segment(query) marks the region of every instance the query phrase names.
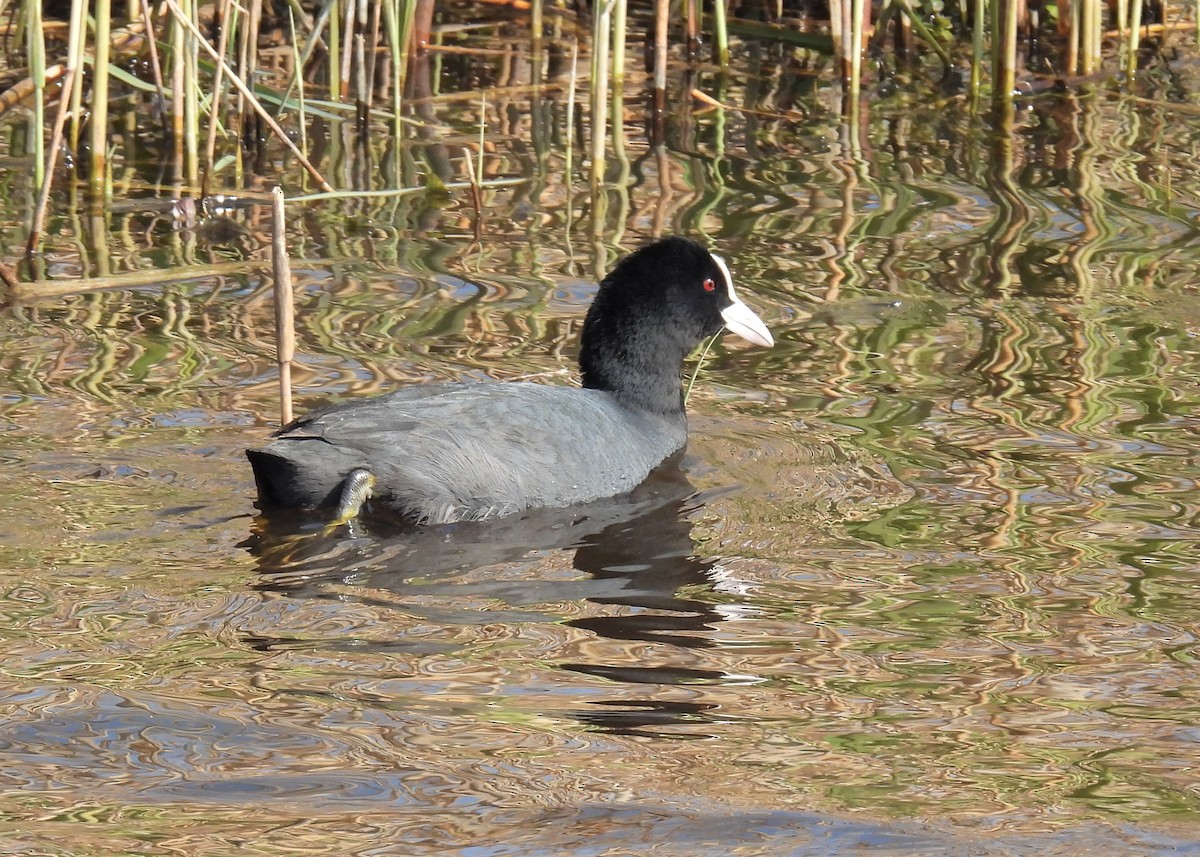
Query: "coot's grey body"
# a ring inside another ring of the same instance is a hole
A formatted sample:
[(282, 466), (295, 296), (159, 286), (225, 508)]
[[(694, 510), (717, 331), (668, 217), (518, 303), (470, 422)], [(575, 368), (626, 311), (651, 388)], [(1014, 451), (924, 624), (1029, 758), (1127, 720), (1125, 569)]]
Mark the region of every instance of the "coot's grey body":
[(726, 263), (691, 241), (672, 237), (648, 246), (623, 259), (602, 283), (585, 320), (580, 360), (584, 389), (523, 383), (466, 382), (422, 385), (321, 410), (284, 427), (265, 449), (247, 450), (263, 505), (314, 508), (330, 506), (354, 514), (361, 500), (350, 495), (370, 484), (371, 496), (394, 511), (423, 524), (485, 519), (537, 507), (562, 507), (628, 492), (642, 482), (657, 465), (686, 444), (687, 426), (679, 378), (683, 359), (701, 340), (725, 327), (756, 344), (771, 345), (771, 336), (760, 320), (736, 297)]
[(624, 493), (639, 485), (659, 463), (686, 443), (686, 419), (682, 413), (659, 414), (622, 407), (603, 391), (533, 384), (477, 382), (422, 385), (312, 415), (292, 424), (285, 436), (259, 455), (283, 455), (272, 490), (287, 496), (289, 506), (317, 507), (339, 503), (342, 479), (351, 471), (363, 467), (376, 477), (375, 498), (403, 516), (425, 523), (477, 520), (510, 514), (535, 506), (561, 507)]

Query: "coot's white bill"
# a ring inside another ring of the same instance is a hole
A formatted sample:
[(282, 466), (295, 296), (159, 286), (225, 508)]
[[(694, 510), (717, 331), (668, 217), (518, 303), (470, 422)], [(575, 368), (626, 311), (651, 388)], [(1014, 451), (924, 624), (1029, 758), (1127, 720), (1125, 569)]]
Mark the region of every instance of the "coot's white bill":
[(711, 253), (713, 260), (723, 275), (725, 288), (731, 305), (720, 311), (726, 326), (729, 331), (754, 344), (765, 347), (773, 347), (773, 338), (766, 326), (750, 308), (739, 299), (735, 293), (731, 274), (728, 266), (723, 257)]
[(739, 299), (733, 297), (733, 303), (720, 311), (727, 330), (754, 344), (765, 347), (773, 347), (773, 338), (767, 327), (753, 311)]

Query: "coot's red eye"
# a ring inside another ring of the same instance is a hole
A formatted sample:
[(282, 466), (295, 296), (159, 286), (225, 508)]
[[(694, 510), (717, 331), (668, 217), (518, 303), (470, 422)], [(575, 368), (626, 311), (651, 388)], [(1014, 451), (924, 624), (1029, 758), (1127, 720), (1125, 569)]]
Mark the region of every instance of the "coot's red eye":
[(703, 284), (703, 288), (707, 291), (711, 292), (715, 290), (716, 286), (715, 281), (710, 278), (705, 280)]

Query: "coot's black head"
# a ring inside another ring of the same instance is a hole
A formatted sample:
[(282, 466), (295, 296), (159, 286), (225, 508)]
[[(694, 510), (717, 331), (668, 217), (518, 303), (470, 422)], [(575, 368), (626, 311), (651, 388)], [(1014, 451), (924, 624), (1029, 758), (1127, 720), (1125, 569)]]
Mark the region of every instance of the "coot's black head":
[(672, 237), (647, 245), (621, 260), (602, 282), (584, 323), (580, 361), (584, 387), (610, 391), (628, 405), (662, 413), (683, 411), (680, 375), (683, 359), (701, 341), (725, 328), (749, 341), (767, 347), (774, 343), (768, 329), (735, 294), (729, 269), (724, 260), (689, 239)]

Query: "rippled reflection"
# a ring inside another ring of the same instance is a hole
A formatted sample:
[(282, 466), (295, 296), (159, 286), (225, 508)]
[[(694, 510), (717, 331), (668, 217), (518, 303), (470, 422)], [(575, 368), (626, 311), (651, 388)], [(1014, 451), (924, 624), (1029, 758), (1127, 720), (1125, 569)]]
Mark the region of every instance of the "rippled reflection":
[[(375, 394), (394, 385), (490, 376), (569, 384), (580, 320), (600, 271), (642, 239), (671, 230), (703, 237), (730, 259), (740, 289), (779, 335), (770, 351), (720, 343), (698, 375), (688, 456), (629, 498), (487, 524), (403, 530), (379, 521), (325, 535), (319, 522), (259, 519), (241, 449), (262, 440), (277, 410), (272, 322), (260, 209), (250, 195), (210, 228), (177, 233), (135, 174), (105, 218), (80, 219), (65, 205), (46, 247), (53, 288), (5, 297), (0, 312), (0, 503), (0, 695), (0, 841), (20, 853), (175, 853), (257, 852), (590, 854), (597, 850), (726, 853), (1194, 853), (1200, 814), (1195, 772), (1200, 681), (1195, 546), (1200, 539), (1200, 363), (1197, 126), (1175, 110), (1200, 88), (1197, 66), (1169, 56), (1131, 82), (1024, 98), (1012, 116), (973, 113), (965, 102), (876, 93), (856, 135), (830, 112), (833, 92), (784, 50), (747, 51), (734, 75), (679, 71), (674, 105), (648, 138), (633, 88), (616, 108), (626, 143), (595, 192), (565, 158), (567, 62), (557, 54), (534, 89), (527, 59), (496, 24), (457, 36), (489, 52), (447, 52), (415, 72), (426, 122), (353, 150), (382, 164), (398, 151), (404, 182), (461, 181), (483, 119), (485, 175), (518, 182), (486, 189), (480, 210), (464, 196), (435, 192), (298, 205), (289, 226), (297, 291), (300, 405)], [(22, 233), (30, 191), (21, 140), (0, 134), (0, 153), (21, 165), (0, 175), (3, 237)], [(348, 182), (371, 179), (333, 126), (314, 135), (314, 148), (344, 155)], [(132, 278), (98, 291), (71, 278), (105, 273)], [(692, 110), (691, 87), (729, 107)], [(459, 94), (462, 80), (495, 89)]]
[[(718, 561), (695, 556), (691, 518), (706, 499), (695, 492), (676, 455), (630, 496), (565, 510), (545, 510), (485, 524), (471, 523), (395, 530), (396, 525), (354, 540), (314, 532), (271, 534), (273, 522), (260, 517), (257, 535), (250, 545), (266, 578), (263, 588), (299, 597), (354, 598), (381, 604), (380, 592), (394, 599), (397, 609), (413, 610), (406, 596), (484, 597), (519, 606), (581, 600), (625, 609), (569, 620), (564, 624), (603, 638), (685, 648), (713, 646), (709, 635), (727, 614), (703, 596), (720, 578), (710, 575)], [(574, 713), (584, 722), (624, 731), (649, 724), (697, 722), (696, 714), (707, 707), (643, 700), (591, 703), (598, 706), (621, 706), (622, 711), (599, 709)], [(565, 669), (613, 681), (661, 685), (724, 681), (723, 673), (665, 665), (647, 668), (630, 662), (560, 664)], [(591, 579), (547, 580), (534, 576), (470, 582), (455, 580), (458, 575), (501, 564), (520, 564), (531, 556), (574, 549), (571, 567)], [(473, 624), (481, 619), (472, 609), (457, 620)], [(284, 531), (294, 529), (294, 521), (273, 524)], [(286, 641), (255, 640), (268, 648)], [(560, 617), (547, 614), (542, 621), (558, 621)], [(440, 621), (455, 621), (443, 611)], [(497, 620), (493, 609), (486, 619)]]

